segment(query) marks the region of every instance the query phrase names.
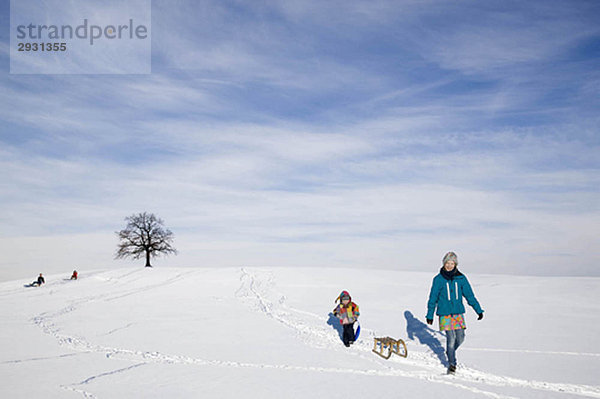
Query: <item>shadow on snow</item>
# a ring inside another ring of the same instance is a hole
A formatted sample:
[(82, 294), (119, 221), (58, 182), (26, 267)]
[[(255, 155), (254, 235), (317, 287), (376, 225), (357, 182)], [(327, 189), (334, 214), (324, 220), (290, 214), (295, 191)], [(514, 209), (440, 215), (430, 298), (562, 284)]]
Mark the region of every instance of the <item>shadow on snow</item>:
[(420, 343), (429, 347), (438, 358), (443, 365), (447, 367), (448, 363), (446, 357), (444, 348), (439, 340), (436, 336), (438, 332), (429, 327), (424, 323), (418, 320), (410, 311), (406, 310), (404, 313), (406, 320), (408, 338), (412, 340), (417, 339)]
[(329, 325), (338, 332), (339, 337), (342, 342), (343, 342), (343, 328), (339, 321), (340, 320), (336, 317), (334, 315), (331, 311), (328, 316), (329, 316), (327, 323)]

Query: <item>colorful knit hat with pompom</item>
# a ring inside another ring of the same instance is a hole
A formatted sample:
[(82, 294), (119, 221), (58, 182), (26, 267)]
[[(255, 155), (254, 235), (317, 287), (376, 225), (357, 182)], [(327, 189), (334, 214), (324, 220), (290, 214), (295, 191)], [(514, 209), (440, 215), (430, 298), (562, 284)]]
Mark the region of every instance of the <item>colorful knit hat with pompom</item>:
[(335, 302), (343, 300), (345, 298), (347, 298), (351, 300), (351, 297), (348, 291), (344, 290), (345, 291), (342, 291), (338, 297), (337, 297)]

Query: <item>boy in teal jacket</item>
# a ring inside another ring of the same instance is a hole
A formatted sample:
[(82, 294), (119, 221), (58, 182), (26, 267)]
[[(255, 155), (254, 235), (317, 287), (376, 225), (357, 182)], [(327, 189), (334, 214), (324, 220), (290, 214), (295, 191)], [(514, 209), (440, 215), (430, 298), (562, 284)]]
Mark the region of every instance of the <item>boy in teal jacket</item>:
[(443, 264), (439, 274), (434, 277), (428, 300), (428, 309), (426, 318), (429, 325), (433, 324), (433, 317), (436, 307), (439, 318), (439, 325), (440, 331), (445, 331), (446, 337), (446, 352), (449, 364), (448, 373), (453, 374), (456, 370), (456, 350), (464, 342), (466, 325), (464, 318), (465, 309), (462, 297), (466, 298), (468, 303), (478, 315), (478, 321), (483, 318), (483, 311), (466, 277), (457, 268), (458, 263), (457, 256), (454, 252), (448, 252), (443, 259)]

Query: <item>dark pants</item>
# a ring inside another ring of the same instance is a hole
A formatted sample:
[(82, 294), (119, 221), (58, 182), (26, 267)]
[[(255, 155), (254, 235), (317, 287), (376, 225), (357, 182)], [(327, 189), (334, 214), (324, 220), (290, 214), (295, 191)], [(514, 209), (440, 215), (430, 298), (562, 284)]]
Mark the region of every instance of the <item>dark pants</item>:
[(346, 324), (344, 325), (343, 326), (343, 342), (345, 345), (349, 345), (350, 343), (354, 342), (354, 331), (353, 324)]

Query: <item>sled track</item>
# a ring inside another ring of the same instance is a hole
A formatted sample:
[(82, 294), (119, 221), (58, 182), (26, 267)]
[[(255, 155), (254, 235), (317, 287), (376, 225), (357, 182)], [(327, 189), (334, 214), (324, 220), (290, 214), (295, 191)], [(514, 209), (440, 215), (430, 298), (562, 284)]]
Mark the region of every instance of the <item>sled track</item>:
[[(423, 379), (433, 382), (448, 384), (492, 397), (504, 397), (494, 393), (480, 390), (476, 388), (457, 383), (457, 381), (482, 384), (500, 387), (525, 388), (600, 398), (600, 387), (584, 385), (525, 380), (516, 378), (488, 373), (460, 365), (460, 374), (449, 377), (438, 375), (446, 369), (441, 367), (438, 358), (429, 350), (425, 352), (410, 351), (414, 343), (410, 341), (406, 343), (409, 348), (409, 357), (405, 359), (393, 358), (383, 363), (371, 354), (371, 345), (364, 342), (357, 342), (353, 347), (359, 350), (350, 352), (355, 355), (375, 361), (381, 367), (385, 368), (386, 372), (378, 371), (377, 375), (388, 375), (388, 373), (405, 377)], [(237, 292), (248, 293), (259, 305), (258, 307), (262, 312), (288, 327), (297, 330), (298, 334), (309, 337), (305, 341), (310, 345), (319, 347), (340, 348), (339, 341), (331, 330), (297, 321), (300, 314), (309, 315), (322, 320), (318, 315), (303, 311), (299, 311), (285, 305), (285, 301), (271, 302), (268, 297), (277, 296), (268, 291), (274, 286), (273, 278), (270, 273), (262, 279), (242, 268), (242, 286)], [(408, 371), (402, 371), (392, 366), (395, 364), (409, 364), (429, 371), (430, 372)], [(363, 327), (363, 334), (373, 338), (374, 332)], [(596, 354), (581, 354), (583, 355), (600, 356)], [(497, 351), (494, 349), (478, 349), (482, 350)], [(322, 340), (316, 344), (314, 340)], [(541, 352), (530, 351), (536, 353), (547, 353)]]
[(138, 367), (146, 365), (146, 363), (139, 363), (131, 366), (103, 373), (89, 377), (81, 382), (67, 386), (64, 385), (60, 388), (80, 394), (84, 397), (90, 399), (98, 399), (95, 395), (82, 389), (76, 388), (79, 386), (85, 386), (91, 382), (96, 379), (121, 373), (126, 372)]
[(581, 356), (596, 357), (600, 357), (599, 353), (574, 352), (548, 351), (525, 350), (507, 349), (481, 348), (461, 348), (461, 350), (470, 351), (496, 352), (503, 353), (519, 353), (536, 354), (551, 355), (574, 356)]
[[(460, 365), (460, 374), (453, 376), (441, 375), (446, 370), (441, 367), (438, 359), (433, 353), (410, 351), (414, 343), (409, 340), (409, 357), (405, 359), (393, 358), (387, 361), (380, 360), (371, 353), (371, 346), (363, 340), (355, 344), (351, 350), (340, 347), (339, 339), (329, 326), (324, 325), (323, 316), (289, 307), (285, 303), (285, 297), (274, 292), (273, 288), (275, 283), (271, 274), (266, 273), (259, 275), (242, 268), (240, 278), (240, 286), (236, 293), (237, 297), (255, 310), (293, 330), (308, 345), (315, 347), (353, 355), (372, 362), (374, 367), (370, 369), (339, 368), (298, 366), (287, 364), (266, 364), (205, 359), (162, 353), (154, 351), (142, 351), (97, 345), (82, 337), (68, 335), (55, 325), (53, 320), (65, 314), (75, 311), (81, 306), (91, 301), (102, 300), (110, 301), (161, 287), (167, 284), (171, 284), (183, 278), (180, 274), (162, 282), (116, 292), (82, 298), (59, 310), (40, 314), (31, 320), (45, 333), (56, 339), (60, 345), (66, 346), (78, 352), (102, 353), (106, 358), (132, 361), (132, 366), (91, 376), (80, 382), (69, 385), (62, 386), (63, 389), (78, 393), (87, 398), (97, 398), (82, 388), (100, 378), (126, 372), (151, 363), (168, 364), (179, 364), (231, 368), (247, 368), (263, 370), (271, 369), (308, 372), (388, 377), (401, 377), (418, 379), (450, 386), (493, 398), (511, 398), (513, 397), (481, 389), (487, 386), (533, 389), (589, 397), (600, 398), (600, 387), (584, 385), (554, 383), (539, 381), (530, 381), (488, 373)], [(374, 332), (363, 327), (363, 336), (374, 337)], [(398, 368), (408, 365), (421, 370), (408, 370)], [(112, 287), (122, 285), (116, 281)]]

